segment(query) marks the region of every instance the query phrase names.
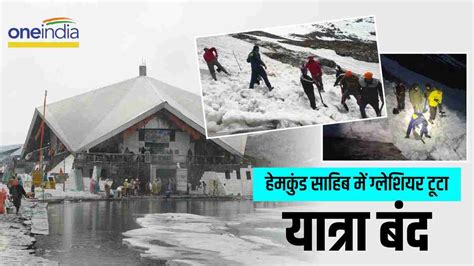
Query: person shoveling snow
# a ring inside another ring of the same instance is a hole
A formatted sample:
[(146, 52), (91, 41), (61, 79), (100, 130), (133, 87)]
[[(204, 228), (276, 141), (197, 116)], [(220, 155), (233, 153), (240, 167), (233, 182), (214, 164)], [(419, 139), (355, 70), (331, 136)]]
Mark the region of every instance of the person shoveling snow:
[[(346, 101), (352, 95), (356, 100), (360, 98), (361, 88), (359, 81), (359, 79), (350, 71), (345, 71), (344, 76), (340, 79), (341, 93), (341, 104), (343, 105), (347, 112), (349, 111), (349, 107), (347, 106)], [(358, 104), (360, 104), (359, 102), (358, 100)]]
[(255, 83), (259, 83), (259, 78), (262, 78), (264, 81), (270, 92), (271, 90), (272, 92), (273, 88), (268, 79), (267, 74), (265, 70), (267, 68), (265, 64), (261, 59), (259, 51), (259, 46), (255, 45), (252, 50), (249, 54), (247, 58), (247, 62), (251, 64), (251, 70), (252, 68), (251, 77), (249, 88), (253, 89)]
[(313, 80), (317, 87), (319, 91), (320, 92), (324, 92), (324, 90), (322, 78), (322, 71), (320, 62), (314, 59), (314, 56), (309, 56), (308, 58), (308, 62), (306, 63), (306, 67), (309, 71), (311, 74)]
[(230, 75), (230, 74), (220, 63), (217, 59), (218, 58), (218, 54), (216, 48), (212, 47), (213, 48), (204, 48), (204, 52), (203, 57), (206, 62), (209, 69), (211, 75), (213, 79), (217, 81), (216, 72), (215, 66), (216, 68), (217, 66), (217, 72), (221, 72), (221, 71), (228, 75)]
[(433, 124), (435, 119), (436, 119), (436, 114), (439, 108), (440, 115), (444, 115), (444, 113), (442, 109), (442, 102), (443, 94), (442, 90), (434, 87), (432, 88), (428, 83), (426, 86), (428, 91), (428, 86), (430, 89), (427, 95), (427, 99), (429, 107), (430, 115), (429, 122)]
[(300, 67), (301, 73), (300, 79), (303, 89), (309, 100), (311, 108), (318, 111), (318, 107), (316, 105), (314, 90), (314, 81), (307, 73), (307, 69), (304, 64)]
[(379, 97), (383, 105), (384, 102), (383, 97), (383, 93), (381, 84), (378, 80), (373, 78), (373, 74), (370, 72), (366, 72), (363, 77), (359, 81), (361, 89), (360, 99), (359, 104), (361, 116), (363, 118), (368, 118), (365, 110), (367, 105), (371, 105), (379, 118), (381, 115), (381, 109), (379, 106)]

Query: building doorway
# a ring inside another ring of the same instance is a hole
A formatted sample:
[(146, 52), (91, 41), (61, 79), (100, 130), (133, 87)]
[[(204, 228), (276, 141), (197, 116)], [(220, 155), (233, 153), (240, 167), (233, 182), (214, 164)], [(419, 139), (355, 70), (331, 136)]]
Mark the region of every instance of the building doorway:
[(157, 181), (160, 180), (162, 184), (160, 193), (162, 193), (162, 194), (167, 191), (169, 187), (171, 181), (171, 188), (173, 192), (176, 192), (176, 186), (177, 182), (176, 175), (176, 169), (162, 168), (158, 166), (155, 166), (153, 170), (152, 170)]

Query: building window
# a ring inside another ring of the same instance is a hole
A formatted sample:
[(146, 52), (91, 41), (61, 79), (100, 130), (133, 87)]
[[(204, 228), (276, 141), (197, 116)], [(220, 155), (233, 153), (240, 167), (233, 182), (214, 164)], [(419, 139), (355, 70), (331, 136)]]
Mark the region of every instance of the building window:
[(100, 177), (102, 178), (106, 178), (107, 176), (107, 170), (105, 169), (101, 169)]
[(138, 137), (139, 141), (143, 141), (149, 143), (164, 143), (175, 142), (175, 130), (173, 130), (162, 128), (157, 128), (153, 129), (147, 128), (149, 129), (139, 129), (138, 132)]
[(144, 141), (145, 139), (145, 130), (143, 129), (141, 129), (138, 131), (139, 135), (139, 141)]
[(225, 177), (226, 179), (230, 179), (230, 173), (227, 169), (225, 172)]
[(93, 168), (89, 169), (89, 177), (92, 178), (93, 174)]
[(175, 142), (176, 137), (175, 134), (175, 130), (171, 130), (170, 135), (170, 142)]
[(247, 180), (251, 180), (251, 172), (250, 171), (246, 171), (246, 176)]
[(240, 170), (235, 170), (236, 174), (236, 178), (238, 179), (242, 179), (241, 178)]

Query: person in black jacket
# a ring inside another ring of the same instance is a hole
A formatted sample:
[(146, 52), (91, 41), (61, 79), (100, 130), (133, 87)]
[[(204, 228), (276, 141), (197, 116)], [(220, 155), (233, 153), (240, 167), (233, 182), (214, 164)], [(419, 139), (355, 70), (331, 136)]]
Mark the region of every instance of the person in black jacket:
[(400, 113), (400, 111), (405, 109), (405, 104), (406, 88), (403, 82), (399, 82), (395, 87), (394, 93), (395, 93), (397, 100), (397, 109)]
[(344, 75), (346, 71), (345, 71), (338, 65), (336, 65), (336, 69), (335, 67), (336, 72), (335, 74), (336, 78), (335, 82), (333, 86), (335, 87), (340, 84), (340, 82), (344, 76)]
[(349, 109), (346, 103), (346, 100), (350, 98), (351, 94), (357, 101), (360, 97), (360, 93), (361, 89), (358, 77), (353, 74), (352, 71), (349, 70), (345, 72), (343, 76), (340, 80), (341, 92), (342, 94), (341, 99), (341, 103), (348, 112), (350, 110)]
[(21, 201), (24, 195), (26, 198), (26, 193), (22, 185), (20, 184), (19, 183), (17, 179), (15, 178), (12, 183), (11, 190), (11, 196), (13, 200), (13, 203), (16, 209), (16, 214), (18, 214), (21, 206)]
[(359, 83), (361, 87), (361, 92), (359, 104), (361, 114), (362, 118), (367, 118), (365, 110), (366, 106), (369, 105), (374, 109), (378, 117), (382, 116), (381, 115), (381, 111), (379, 107), (379, 97), (383, 104), (383, 93), (381, 84), (378, 80), (373, 78), (373, 73), (369, 72), (364, 73), (364, 77), (359, 80)]
[(264, 81), (270, 92), (273, 88), (268, 79), (266, 71), (265, 72), (266, 67), (265, 63), (262, 61), (259, 52), (259, 46), (255, 45), (253, 48), (252, 52), (249, 53), (247, 60), (247, 62), (251, 64), (251, 70), (252, 68), (250, 84), (249, 88), (252, 89), (254, 88), (254, 84), (259, 82), (258, 80), (260, 76)]
[(300, 67), (301, 73), (300, 80), (304, 91), (308, 98), (310, 103), (311, 109), (316, 110), (317, 108), (315, 99), (314, 88), (313, 83), (314, 85), (314, 81), (307, 73), (308, 71), (304, 64)]

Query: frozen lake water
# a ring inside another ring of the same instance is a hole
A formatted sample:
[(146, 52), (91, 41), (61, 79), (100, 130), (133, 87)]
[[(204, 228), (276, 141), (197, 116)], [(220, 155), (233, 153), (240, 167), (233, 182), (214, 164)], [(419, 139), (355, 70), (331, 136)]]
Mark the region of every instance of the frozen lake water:
[(174, 200), (151, 199), (145, 199), (114, 201), (68, 202), (61, 204), (51, 204), (48, 209), (50, 232), (49, 236), (37, 236), (39, 255), (62, 264), (140, 264), (144, 265), (165, 263), (198, 265), (203, 264), (244, 264), (277, 262), (277, 264), (304, 264), (309, 262), (309, 258), (302, 257), (301, 250), (288, 244), (285, 237), (285, 227), (289, 227), (289, 221), (281, 220), (281, 211), (290, 207), (276, 203), (255, 204), (250, 200), (230, 200), (226, 201), (186, 199)]

